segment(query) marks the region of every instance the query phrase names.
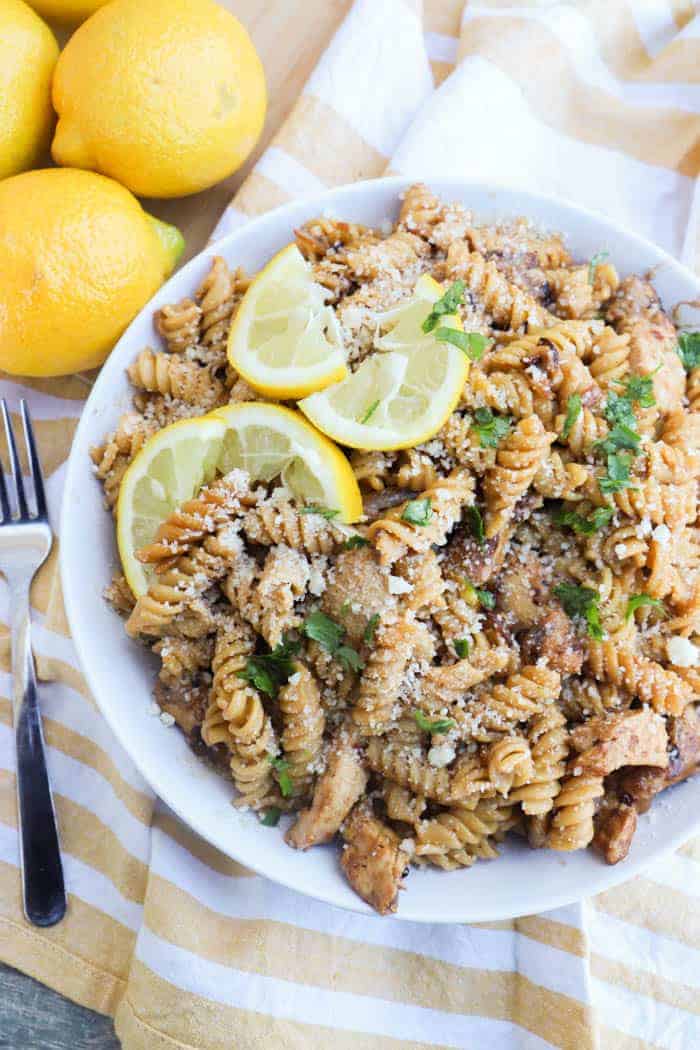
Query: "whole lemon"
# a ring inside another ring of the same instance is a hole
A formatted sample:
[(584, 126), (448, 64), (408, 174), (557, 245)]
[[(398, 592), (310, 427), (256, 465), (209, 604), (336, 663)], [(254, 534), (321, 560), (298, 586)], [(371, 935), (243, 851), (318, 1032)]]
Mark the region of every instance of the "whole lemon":
[(113, 0), (86, 21), (71, 38), (58, 60), (53, 87), (53, 99), (59, 118), (51, 153), (58, 164), (96, 170), (115, 178), (139, 195), (163, 197), (181, 196), (204, 189), (234, 172), (251, 152), (264, 124), (266, 94), (263, 67), (245, 29), (231, 14), (212, 0)]
[(56, 376), (95, 367), (104, 360), (122, 331), (171, 272), (184, 245), (179, 231), (149, 216), (127, 189), (110, 179), (93, 173), (68, 169), (45, 169), (19, 174), (0, 183), (0, 368), (10, 373), (31, 376)]
[(30, 0), (31, 6), (43, 16), (62, 23), (75, 24), (84, 20), (109, 0)]
[(32, 166), (49, 143), (53, 120), (51, 101), (51, 79), (58, 55), (58, 45), (48, 26), (21, 0), (0, 0), (0, 180)]

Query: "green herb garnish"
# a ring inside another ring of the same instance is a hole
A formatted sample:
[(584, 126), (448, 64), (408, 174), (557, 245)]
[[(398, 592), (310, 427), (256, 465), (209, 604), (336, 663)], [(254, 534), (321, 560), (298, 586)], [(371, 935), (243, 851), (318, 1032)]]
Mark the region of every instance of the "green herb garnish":
[(635, 452), (639, 452), (640, 435), (633, 429), (627, 425), (622, 423), (617, 423), (603, 440), (596, 442), (594, 448), (605, 454), (613, 453), (620, 450), (629, 450)]
[(285, 637), (272, 651), (266, 654), (258, 654), (248, 658), (245, 669), (237, 672), (237, 676), (252, 685), (261, 692), (271, 697), (275, 697), (281, 686), (285, 684), (294, 672), (294, 656), (299, 652), (300, 643), (289, 640)]
[(609, 453), (606, 458), (606, 475), (599, 477), (598, 482), (601, 493), (610, 494), (630, 487), (630, 472), (632, 457), (629, 453)]
[(600, 599), (599, 593), (594, 589), (567, 583), (562, 583), (554, 588), (553, 592), (560, 600), (567, 615), (572, 618), (581, 618), (586, 621), (588, 635), (597, 640), (602, 640), (603, 636), (598, 607)]
[(433, 720), (429, 720), (421, 710), (414, 710), (414, 716), (416, 723), (421, 730), (431, 734), (436, 734), (443, 733), (454, 727), (455, 723), (453, 719), (446, 718)]
[(343, 544), (343, 549), (348, 551), (370, 545), (370, 541), (358, 534), (355, 534), (347, 539)]
[(362, 417), (359, 421), (362, 425), (363, 424), (367, 423), (374, 413), (378, 407), (380, 403), (380, 399), (377, 399), (370, 405)]
[(427, 526), (432, 516), (431, 498), (427, 497), (422, 499), (415, 499), (408, 501), (401, 515), (402, 520), (417, 526)]
[(466, 511), (466, 518), (472, 535), (480, 546), (483, 546), (485, 542), (485, 531), (483, 519), (481, 512), (478, 506), (474, 504), (468, 507)]
[(277, 778), (283, 797), (289, 797), (293, 791), (293, 785), (291, 777), (289, 773), (289, 762), (284, 758), (271, 756), (270, 759), (271, 764), (277, 773)]
[(613, 507), (597, 507), (587, 518), (574, 511), (562, 507), (554, 514), (554, 519), (557, 524), (570, 527), (577, 533), (584, 535), (591, 535), (603, 528), (610, 520), (615, 512)]
[(261, 817), (260, 822), (263, 826), (273, 827), (278, 825), (281, 814), (281, 810), (277, 807), (272, 806), (268, 808)]
[(368, 645), (372, 645), (374, 641), (374, 637), (380, 618), (380, 614), (376, 613), (370, 617), (364, 630), (363, 639), (364, 643)]
[(457, 279), (433, 305), (430, 312), (422, 323), (422, 329), (424, 333), (430, 333), (436, 328), (441, 317), (454, 314), (464, 301), (465, 282)]
[(594, 254), (589, 263), (588, 272), (588, 281), (589, 285), (593, 286), (595, 282), (595, 277), (597, 268), (610, 254), (608, 250), (603, 250)]
[(636, 374), (630, 376), (623, 380), (615, 380), (616, 385), (622, 386), (622, 396), (627, 400), (644, 408), (654, 407), (656, 403), (653, 386), (653, 377), (663, 365), (659, 365), (652, 373), (642, 375)]
[(627, 398), (612, 391), (608, 394), (604, 411), (605, 417), (608, 423), (612, 426), (620, 424), (635, 430), (637, 424), (637, 420), (633, 409), (632, 402)]
[(345, 670), (359, 671), (363, 665), (357, 650), (347, 645), (341, 643), (345, 633), (345, 628), (320, 611), (315, 611), (304, 621), (303, 630), (307, 637), (318, 642), (330, 655), (339, 661)]
[(441, 342), (448, 342), (461, 350), (471, 360), (476, 362), (481, 359), (486, 348), (489, 344), (489, 340), (483, 334), (472, 332), (466, 332), (444, 326), (437, 329), (434, 334), (436, 339)]
[(480, 446), (486, 448), (496, 448), (499, 442), (508, 432), (512, 425), (512, 419), (508, 417), (496, 416), (489, 408), (479, 407), (474, 412), (472, 427), (479, 435)]
[(475, 588), (475, 593), (482, 607), (491, 610), (495, 607), (495, 597), (493, 593), (487, 590)]
[(468, 638), (461, 638), (453, 640), (453, 645), (457, 656), (461, 659), (465, 659), (469, 656), (470, 648), (470, 644)]
[(339, 611), (340, 616), (344, 618), (347, 614), (350, 609), (351, 604), (351, 600), (347, 597), (342, 604)]
[(688, 333), (681, 333), (678, 338), (678, 343), (677, 350), (686, 371), (688, 372), (700, 366), (700, 332), (690, 332)]
[(316, 504), (309, 504), (309, 505), (302, 507), (300, 513), (305, 514), (318, 514), (327, 520), (331, 520), (338, 516), (340, 512), (338, 509), (329, 509)]
[(580, 414), (582, 407), (581, 395), (575, 394), (568, 398), (565, 418), (561, 436), (563, 440), (567, 439), (575, 422)]
[(624, 619), (629, 620), (637, 609), (644, 606), (650, 606), (665, 612), (663, 601), (654, 598), (644, 593), (632, 594), (628, 600)]

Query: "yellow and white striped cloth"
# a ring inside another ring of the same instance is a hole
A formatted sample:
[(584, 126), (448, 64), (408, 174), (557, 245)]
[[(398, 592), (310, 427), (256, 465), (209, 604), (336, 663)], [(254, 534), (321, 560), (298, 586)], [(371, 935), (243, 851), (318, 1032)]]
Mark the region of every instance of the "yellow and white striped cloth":
[[(46, 735), (63, 841), (70, 906), (66, 921), (49, 931), (27, 927), (21, 915), (10, 702), (0, 698), (0, 957), (89, 1007), (115, 1015), (118, 1034), (127, 1050), (329, 1047), (346, 1050), (439, 1046), (496, 1050), (689, 1048), (700, 1045), (700, 841), (633, 881), (580, 905), (510, 922), (435, 928), (346, 913), (306, 899), (250, 874), (206, 845), (159, 805), (98, 714), (78, 668), (61, 607), (53, 557), (36, 584), (33, 598), (39, 666), (52, 681), (43, 688)], [(467, 174), (554, 192), (602, 211), (663, 245), (689, 265), (699, 267), (697, 170), (700, 159), (700, 16), (683, 0), (590, 0), (566, 4), (467, 4), (460, 0), (412, 0), (357, 0), (280, 133), (221, 220), (217, 236), (299, 194), (392, 170), (413, 175)], [(29, 397), (44, 454), (54, 521), (58, 521), (64, 463), (87, 390), (77, 377), (63, 382), (1, 383), (5, 397)], [(10, 697), (7, 628), (3, 628), (3, 696)]]

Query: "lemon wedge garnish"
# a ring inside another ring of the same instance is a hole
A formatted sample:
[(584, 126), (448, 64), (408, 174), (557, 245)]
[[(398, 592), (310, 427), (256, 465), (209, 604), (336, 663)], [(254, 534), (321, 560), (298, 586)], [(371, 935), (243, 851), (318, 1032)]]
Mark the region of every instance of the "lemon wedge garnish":
[(147, 590), (152, 569), (136, 560), (136, 551), (153, 541), (158, 527), (179, 504), (194, 497), (201, 487), (214, 477), (221, 454), (226, 426), (222, 420), (210, 416), (183, 420), (170, 425), (159, 431), (145, 443), (124, 474), (119, 491), (117, 522), (117, 541), (124, 573), (136, 597)]
[(311, 268), (294, 244), (290, 244), (276, 255), (254, 279), (244, 296), (231, 327), (228, 342), (228, 358), (231, 364), (250, 385), (268, 397), (283, 399), (299, 398), (342, 380), (347, 373), (341, 330), (334, 312), (325, 302), (324, 289), (314, 281)]
[[(443, 295), (444, 289), (431, 277), (425, 275), (418, 279), (412, 299), (378, 316), (380, 335), (375, 341), (377, 351), (368, 357), (355, 372), (339, 383), (301, 399), (299, 407), (315, 426), (339, 443), (353, 448), (369, 450), (388, 450), (414, 447), (428, 440), (439, 431), (456, 406), (469, 373), (469, 360), (463, 351), (449, 342), (438, 339), (434, 331), (426, 333), (421, 328), (434, 303)], [(441, 316), (439, 327), (461, 330), (461, 323), (457, 315)]]
[(202, 486), (218, 475), (239, 467), (249, 472), (252, 481), (269, 481), (278, 477), (299, 502), (332, 513), (335, 521), (349, 524), (363, 514), (362, 497), (348, 460), (336, 446), (316, 430), (298, 413), (282, 406), (249, 401), (225, 406), (205, 416), (177, 422), (160, 430), (144, 444), (124, 475), (119, 493), (117, 527), (118, 546), (125, 576), (136, 597), (146, 590), (153, 570), (136, 559), (136, 552), (153, 541), (158, 527), (181, 503), (194, 497)]
[(282, 406), (257, 402), (245, 402), (228, 405), (214, 411), (211, 415), (224, 423), (225, 431), (218, 469), (225, 473), (236, 467), (248, 471), (254, 481), (269, 481), (278, 476), (297, 501), (336, 513), (333, 519), (347, 524), (356, 520), (363, 514), (362, 497), (351, 467), (345, 455), (330, 441), (307, 422), (300, 413)]

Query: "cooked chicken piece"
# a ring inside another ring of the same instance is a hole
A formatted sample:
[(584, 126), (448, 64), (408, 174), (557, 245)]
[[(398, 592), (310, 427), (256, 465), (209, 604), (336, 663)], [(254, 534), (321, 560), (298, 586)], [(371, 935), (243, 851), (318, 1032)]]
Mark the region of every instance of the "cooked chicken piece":
[(329, 758), (327, 768), (317, 781), (310, 808), (300, 812), (295, 823), (288, 831), (285, 837), (288, 844), (294, 848), (306, 849), (313, 845), (330, 841), (339, 829), (351, 809), (365, 790), (367, 779), (359, 754), (349, 742), (344, 741), (336, 745)]
[(606, 319), (621, 333), (630, 334), (630, 372), (634, 374), (648, 374), (659, 368), (653, 379), (654, 391), (658, 408), (663, 412), (670, 412), (681, 403), (685, 389), (685, 372), (681, 361), (675, 350), (677, 334), (673, 323), (663, 310), (658, 296), (650, 283), (637, 276), (630, 276), (622, 282), (608, 310)]
[(516, 628), (528, 628), (536, 626), (542, 617), (542, 603), (551, 597), (543, 581), (541, 563), (536, 555), (521, 557), (512, 554), (506, 561), (503, 570), (499, 575), (496, 589), (497, 607)]
[(632, 806), (624, 803), (606, 812), (603, 818), (597, 826), (593, 841), (593, 845), (603, 854), (604, 858), (608, 864), (616, 864), (627, 856), (637, 825), (637, 810)]
[(349, 644), (356, 645), (361, 642), (368, 622), (373, 615), (383, 613), (393, 600), (388, 589), (388, 573), (380, 568), (378, 558), (373, 548), (366, 547), (340, 553), (335, 562), (334, 568), (322, 598), (322, 608), (325, 613), (345, 628)]
[(664, 719), (648, 707), (594, 718), (576, 727), (570, 734), (570, 743), (579, 755), (571, 759), (570, 766), (589, 775), (605, 776), (624, 766), (652, 766), (664, 768), (668, 765), (667, 737)]
[(184, 686), (166, 685), (162, 682), (158, 682), (154, 690), (154, 697), (163, 712), (172, 715), (178, 725), (187, 736), (191, 736), (202, 723), (208, 703), (209, 690), (207, 686), (188, 684)]
[(542, 659), (548, 666), (565, 676), (579, 674), (583, 661), (583, 645), (574, 628), (570, 619), (559, 606), (550, 608), (536, 624), (525, 632), (520, 642), (523, 661), (528, 664), (533, 664)]
[(367, 807), (360, 805), (354, 809), (343, 831), (346, 844), (341, 857), (341, 864), (350, 884), (361, 897), (381, 914), (396, 912), (398, 892), (402, 887), (402, 878), (407, 869), (409, 857), (400, 847), (397, 834), (375, 817)]

